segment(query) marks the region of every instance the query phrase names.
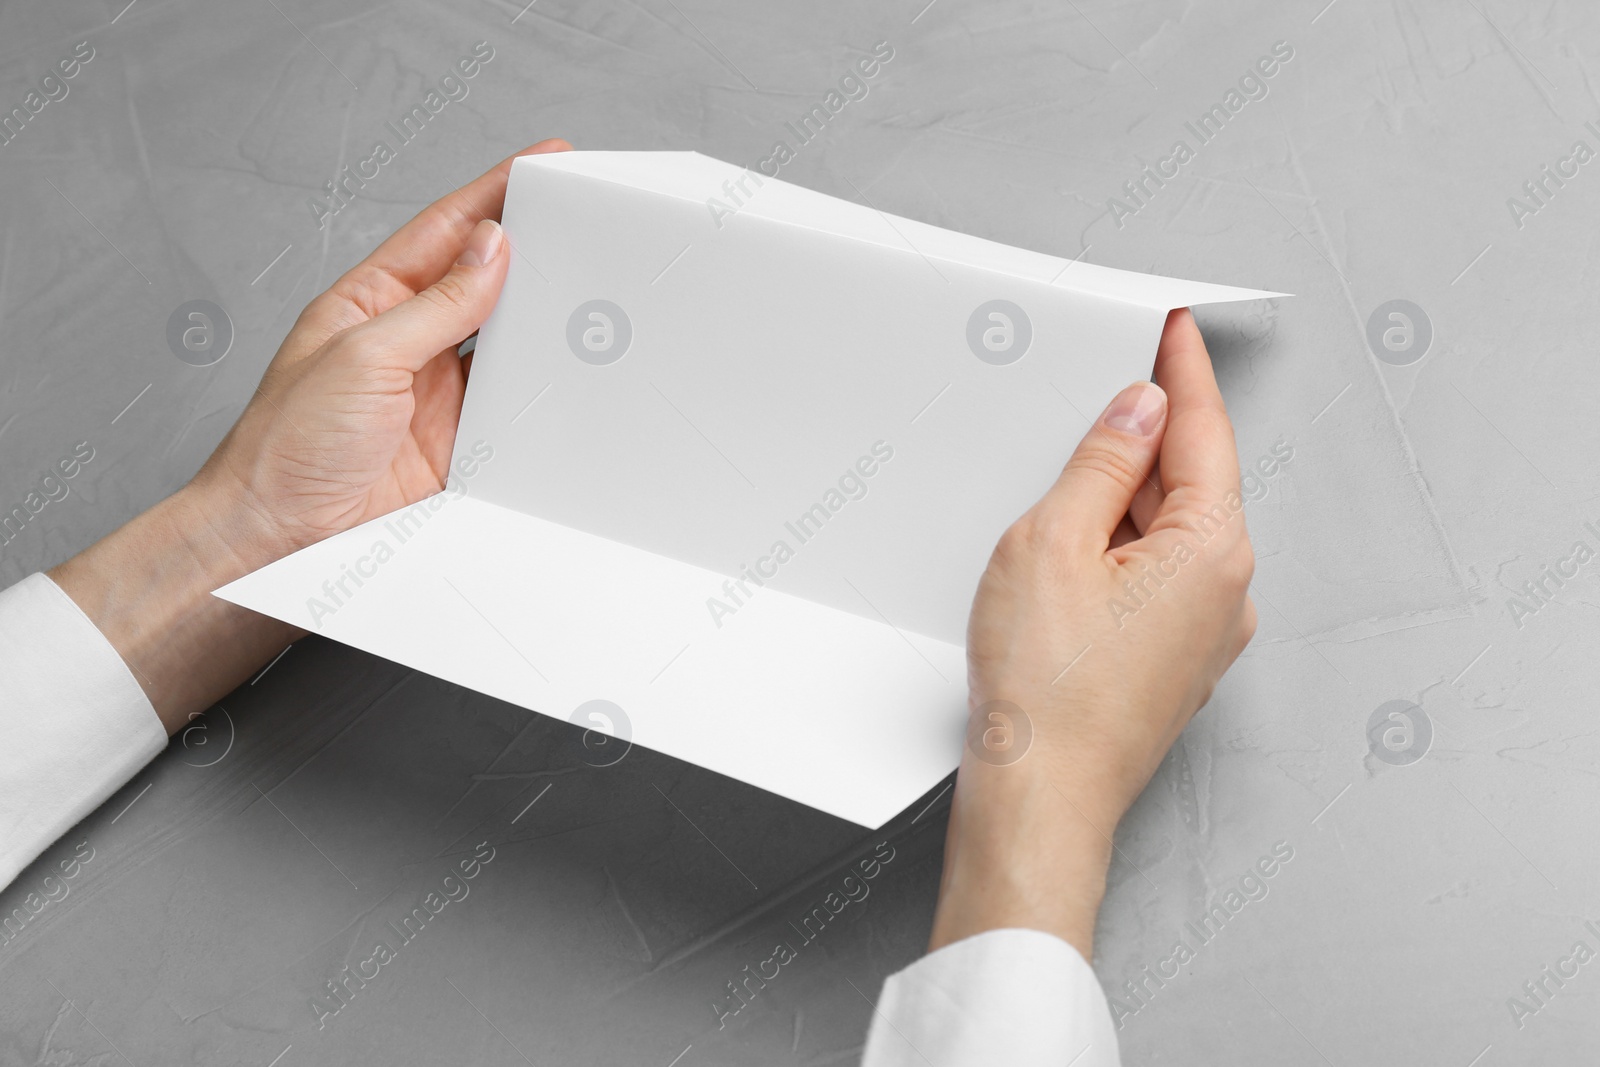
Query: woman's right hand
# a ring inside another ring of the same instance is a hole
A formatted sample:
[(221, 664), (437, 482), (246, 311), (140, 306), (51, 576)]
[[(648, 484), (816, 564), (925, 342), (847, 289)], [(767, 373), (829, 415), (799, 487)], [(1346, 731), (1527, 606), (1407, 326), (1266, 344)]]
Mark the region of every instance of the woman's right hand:
[(953, 799), (941, 891), (930, 950), (991, 928), (1022, 927), (1056, 933), (1089, 956), (1115, 828), (1195, 712), (1253, 635), (1257, 616), (1246, 594), (1253, 570), (1232, 430), (1202, 338), (1187, 308), (1168, 316), (1156, 363), (1156, 384), (1134, 383), (1117, 396), (1084, 438), (1052, 489), (1003, 535), (979, 584), (967, 637), (972, 724)]

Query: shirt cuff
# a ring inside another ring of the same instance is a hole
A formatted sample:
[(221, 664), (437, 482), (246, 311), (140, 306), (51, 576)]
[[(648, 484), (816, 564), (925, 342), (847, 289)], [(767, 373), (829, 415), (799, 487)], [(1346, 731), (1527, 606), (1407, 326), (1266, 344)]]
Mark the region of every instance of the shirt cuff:
[(0, 593), (0, 888), (8, 884), (49, 845), (109, 797), (167, 746), (167, 734), (144, 692), (115, 649), (71, 599), (47, 576), (38, 572)]
[(868, 1038), (862, 1067), (988, 1067), (994, 1064), (1023, 1067), (1119, 1067), (1118, 1043), (1105, 996), (1089, 964), (1073, 946), (1053, 935), (1025, 928), (988, 931), (939, 949), (886, 980)]

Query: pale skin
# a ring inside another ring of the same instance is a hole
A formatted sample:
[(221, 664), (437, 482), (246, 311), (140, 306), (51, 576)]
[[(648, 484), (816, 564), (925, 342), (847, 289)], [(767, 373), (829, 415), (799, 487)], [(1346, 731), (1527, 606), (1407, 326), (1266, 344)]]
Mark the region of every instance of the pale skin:
[[(1140, 382), (1118, 397), (1081, 444), (1055, 486), (1004, 536), (979, 584), (969, 631), (969, 684), (973, 707), (1001, 698), (1025, 709), (1036, 736), (1026, 757), (1006, 767), (965, 758), (954, 794), (943, 880), (930, 949), (1001, 926), (1057, 933), (1089, 957), (1116, 825), (1255, 627), (1246, 593), (1252, 562), (1241, 513), (1222, 526), (1136, 616), (1118, 621), (1105, 606), (1141, 563), (1167, 559), (1200, 513), (1239, 488), (1232, 434), (1202, 341), (1186, 310), (1169, 317), (1155, 374), (1163, 390)], [(171, 735), (240, 684), (304, 632), (213, 597), (211, 591), (278, 558), (443, 489), (471, 361), (455, 353), (494, 308), (512, 253), (498, 225), (511, 158), (422, 212), (304, 309), (237, 423), (190, 484), (49, 573), (122, 655)], [(567, 142), (547, 139), (519, 154), (568, 150)]]
[[(1115, 829), (1176, 739), (1255, 632), (1256, 615), (1247, 593), (1255, 561), (1245, 528), (1234, 435), (1201, 337), (1187, 308), (1167, 318), (1152, 383), (1133, 383), (1098, 418), (1045, 496), (1003, 535), (979, 584), (968, 633), (969, 700), (975, 711), (991, 700), (1007, 700), (1025, 713), (1033, 729), (1032, 747), (1015, 763), (997, 764), (976, 758), (980, 746), (969, 746), (957, 775), (930, 951), (988, 929), (1019, 927), (1054, 932), (1091, 959), (1095, 919), (1104, 891)], [(1130, 602), (1125, 582), (1144, 583), (1137, 613), (1113, 612), (1109, 601)], [(1177, 573), (1158, 588), (1146, 575)]]
[[(456, 356), (457, 346), (489, 316), (505, 277), (511, 254), (498, 226), (512, 159), (428, 207), (306, 307), (275, 356), (240, 419), (191, 483), (49, 574), (100, 628), (139, 680), (170, 735), (224, 696), (304, 632), (212, 597), (211, 591), (276, 559), (443, 489), (470, 363)], [(519, 154), (568, 150), (565, 140), (545, 140)]]

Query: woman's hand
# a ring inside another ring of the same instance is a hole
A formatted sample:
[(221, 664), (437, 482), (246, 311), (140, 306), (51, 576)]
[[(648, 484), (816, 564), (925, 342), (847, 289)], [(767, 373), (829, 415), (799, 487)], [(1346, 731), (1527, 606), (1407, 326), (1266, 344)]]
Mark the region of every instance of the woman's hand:
[(1253, 570), (1233, 435), (1202, 339), (1188, 310), (1168, 317), (1156, 364), (1158, 386), (1139, 382), (1120, 393), (1087, 434), (1051, 491), (1004, 534), (979, 584), (969, 628), (968, 655), (973, 726), (958, 777), (948, 832), (943, 881), (930, 949), (988, 929), (1019, 926), (1056, 933), (1089, 957), (1114, 831), (1175, 740), (1254, 633), (1256, 618), (1246, 593)]
[[(513, 157), (421, 213), (307, 306), (267, 369), (250, 405), (195, 479), (196, 487), (254, 513), (256, 537), (275, 558), (443, 490), (466, 383), (466, 366), (455, 349), (485, 321), (500, 292), (512, 254), (498, 224)], [(521, 155), (570, 149), (564, 140), (544, 140)]]
[[(468, 366), (455, 352), (493, 310), (512, 254), (498, 225), (513, 157), (423, 211), (307, 307), (279, 349), (239, 421), (189, 485), (49, 573), (105, 635), (140, 682), (170, 734), (177, 731), (281, 649), (299, 631), (213, 597), (211, 590), (298, 549), (444, 489)], [(518, 155), (570, 149), (566, 141), (546, 140)]]

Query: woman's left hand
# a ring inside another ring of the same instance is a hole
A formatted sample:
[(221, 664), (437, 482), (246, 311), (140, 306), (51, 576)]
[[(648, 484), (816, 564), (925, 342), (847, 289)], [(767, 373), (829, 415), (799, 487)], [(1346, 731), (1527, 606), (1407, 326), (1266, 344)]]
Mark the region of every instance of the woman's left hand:
[[(512, 254), (498, 224), (513, 157), (424, 210), (306, 307), (269, 366), (243, 415), (195, 479), (194, 487), (211, 499), (227, 501), (223, 509), (249, 518), (250, 535), (274, 559), (444, 489), (469, 366), (455, 351), (481, 325), (495, 305)], [(545, 140), (520, 155), (569, 150), (564, 140)]]
[[(245, 679), (301, 631), (213, 597), (212, 590), (294, 551), (444, 489), (470, 363), (456, 348), (484, 322), (495, 305), (513, 253), (498, 225), (514, 156), (424, 210), (307, 306), (287, 336), (237, 423), (191, 483), (49, 573), (105, 635), (142, 686), (170, 734)], [(518, 155), (568, 150), (566, 141), (546, 140)]]

